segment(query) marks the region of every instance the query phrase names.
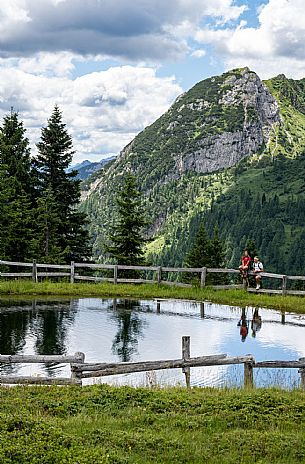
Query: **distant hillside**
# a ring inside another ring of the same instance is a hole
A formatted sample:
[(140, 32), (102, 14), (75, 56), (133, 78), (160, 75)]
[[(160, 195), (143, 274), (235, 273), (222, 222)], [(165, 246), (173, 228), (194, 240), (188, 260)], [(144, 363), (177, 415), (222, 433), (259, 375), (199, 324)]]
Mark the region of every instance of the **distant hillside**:
[(77, 178), (81, 180), (86, 180), (94, 173), (98, 171), (104, 167), (111, 161), (115, 159), (115, 156), (111, 156), (102, 160), (98, 162), (92, 162), (88, 160), (86, 160), (82, 162), (70, 167), (67, 172), (74, 170), (78, 170)]
[(152, 262), (162, 264), (181, 265), (201, 222), (205, 222), (210, 232), (216, 223), (228, 246), (228, 264), (236, 266), (247, 238), (253, 238), (268, 269), (305, 272), (305, 259), (297, 265), (293, 260), (297, 244), (305, 243), (303, 229), (305, 222), (303, 195), (305, 188), (304, 172), (305, 126), (305, 80), (295, 81), (281, 75), (263, 83), (254, 72), (245, 67), (202, 81), (177, 99), (168, 112), (138, 135), (122, 152), (118, 157), (94, 182), (83, 205), (91, 220), (90, 231), (93, 239), (96, 256), (103, 256), (103, 244), (111, 223), (114, 193), (127, 169), (131, 169), (139, 178), (139, 184), (144, 194), (151, 225), (147, 232), (153, 239), (148, 248), (148, 255)]

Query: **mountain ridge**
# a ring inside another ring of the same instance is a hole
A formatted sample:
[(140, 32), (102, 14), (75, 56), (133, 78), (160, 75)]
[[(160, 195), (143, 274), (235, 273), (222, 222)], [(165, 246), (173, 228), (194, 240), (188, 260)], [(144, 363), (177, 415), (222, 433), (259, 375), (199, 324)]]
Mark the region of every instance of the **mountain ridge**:
[[(155, 239), (148, 245), (148, 256), (153, 263), (182, 265), (186, 248), (179, 245), (187, 236), (187, 243), (191, 245), (199, 219), (228, 191), (233, 188), (236, 178), (262, 161), (267, 164), (280, 154), (292, 159), (301, 154), (305, 146), (305, 91), (304, 80), (294, 81), (282, 75), (264, 82), (253, 72), (246, 68), (231, 71), (200, 82), (187, 92), (178, 97), (170, 109), (154, 123), (139, 134), (121, 153), (109, 169), (105, 169), (84, 203), (83, 208), (94, 221), (91, 228), (96, 256), (103, 257), (102, 245), (112, 224), (108, 214), (113, 206), (114, 197), (112, 192), (119, 188), (120, 182), (127, 169), (138, 175), (151, 221), (147, 234)], [(235, 262), (231, 253), (230, 262)]]

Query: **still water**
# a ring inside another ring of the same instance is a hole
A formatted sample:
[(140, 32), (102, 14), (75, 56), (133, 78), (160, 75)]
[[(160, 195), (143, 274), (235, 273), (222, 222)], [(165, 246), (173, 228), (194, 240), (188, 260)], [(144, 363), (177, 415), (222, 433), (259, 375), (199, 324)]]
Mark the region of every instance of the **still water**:
[[(64, 300), (30, 300), (24, 301), (0, 300), (0, 354), (72, 354), (77, 351), (85, 352), (87, 362), (114, 362), (148, 360), (176, 359), (181, 357), (181, 336), (186, 335), (191, 336), (191, 356), (218, 354), (238, 355), (253, 354), (256, 360), (294, 360), (305, 356), (305, 316), (291, 313), (282, 314), (276, 311), (260, 308), (241, 308), (209, 303), (199, 303), (170, 300), (161, 301), (159, 312), (156, 301), (150, 300), (137, 301), (122, 299), (83, 298)], [(220, 367), (191, 368), (191, 385), (208, 386), (239, 385), (242, 381), (242, 366), (218, 366)], [(184, 384), (184, 376), (179, 369), (147, 374), (143, 373), (106, 377), (92, 382), (105, 382), (114, 384), (149, 385), (157, 383), (161, 385)], [(29, 375), (70, 376), (70, 367), (66, 365), (39, 365), (0, 365), (0, 374)], [(279, 384), (286, 387), (297, 385), (298, 377), (296, 370), (262, 370), (255, 370), (255, 380), (257, 385)]]

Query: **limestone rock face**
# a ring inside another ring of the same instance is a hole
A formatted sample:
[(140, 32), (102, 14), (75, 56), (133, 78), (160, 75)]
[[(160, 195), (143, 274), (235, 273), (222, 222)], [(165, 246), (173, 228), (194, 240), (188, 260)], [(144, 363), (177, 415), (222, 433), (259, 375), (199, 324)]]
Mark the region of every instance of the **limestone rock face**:
[[(176, 170), (180, 173), (190, 170), (200, 173), (206, 173), (233, 166), (245, 157), (260, 151), (263, 146), (268, 143), (269, 136), (275, 125), (281, 123), (280, 110), (277, 102), (257, 75), (246, 68), (238, 78), (235, 75), (229, 76), (224, 80), (223, 87), (229, 87), (221, 96), (218, 101), (220, 107), (240, 107), (240, 111), (243, 111), (243, 123), (239, 130), (231, 131), (225, 131), (220, 134), (207, 135), (198, 142), (198, 148), (193, 151), (177, 155)], [(206, 102), (203, 99), (202, 102), (196, 102), (197, 106), (206, 106)], [(215, 124), (217, 124), (217, 118), (215, 118)]]

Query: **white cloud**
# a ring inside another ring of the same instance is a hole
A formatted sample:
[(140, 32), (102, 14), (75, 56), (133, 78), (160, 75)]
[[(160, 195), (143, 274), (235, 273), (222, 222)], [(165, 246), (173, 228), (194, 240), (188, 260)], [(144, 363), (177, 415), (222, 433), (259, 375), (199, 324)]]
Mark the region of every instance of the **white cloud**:
[(202, 49), (196, 49), (198, 50), (194, 50), (191, 54), (192, 57), (197, 58), (201, 58), (205, 56), (206, 55), (206, 51)]
[(7, 66), (0, 68), (0, 117), (8, 112), (12, 104), (19, 113), (29, 131), (29, 137), (34, 143), (39, 139), (41, 126), (46, 124), (47, 119), (51, 113), (55, 103), (62, 108), (65, 121), (74, 139), (74, 145), (77, 152), (75, 161), (87, 158), (101, 158), (102, 153), (116, 153), (126, 145), (140, 131), (167, 110), (170, 104), (182, 90), (175, 81), (174, 77), (158, 78), (154, 69), (150, 68), (127, 66), (110, 68), (106, 71), (91, 73), (73, 80), (64, 75), (60, 76), (35, 75), (20, 67), (11, 68)]
[(305, 76), (305, 49), (304, 45), (305, 29), (304, 0), (268, 0), (270, 1), (259, 9), (259, 27), (248, 27), (243, 20), (238, 27), (233, 28), (211, 29), (203, 28), (196, 33), (195, 38), (199, 43), (213, 43), (216, 51), (224, 58), (227, 68), (233, 68), (247, 65), (259, 73), (262, 77), (267, 78), (279, 73), (284, 73), (291, 77), (298, 78)]

